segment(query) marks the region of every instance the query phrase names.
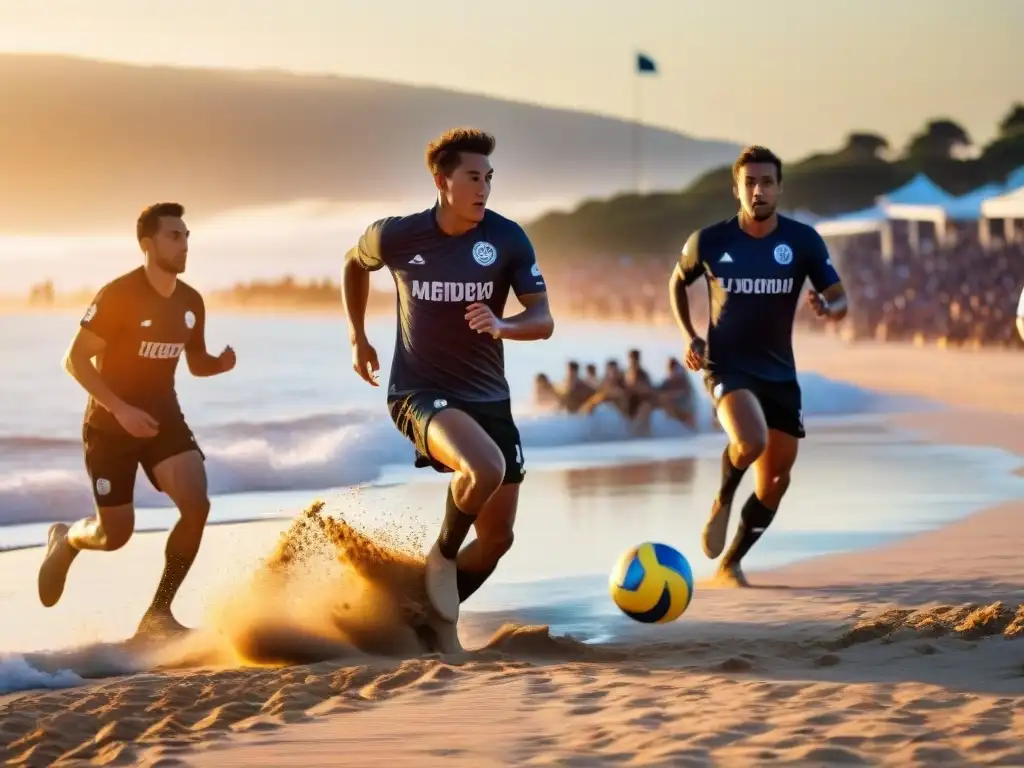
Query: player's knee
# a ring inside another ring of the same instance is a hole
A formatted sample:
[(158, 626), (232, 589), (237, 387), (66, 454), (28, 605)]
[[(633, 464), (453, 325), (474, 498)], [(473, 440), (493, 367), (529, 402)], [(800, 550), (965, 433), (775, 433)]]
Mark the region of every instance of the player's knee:
[(786, 493), (790, 485), (791, 477), (789, 470), (786, 470), (778, 474), (772, 479), (771, 487), (775, 494), (780, 497)]
[(469, 468), (467, 493), (478, 499), (488, 499), (500, 488), (504, 480), (506, 468), (504, 459), (500, 452), (496, 450), (478, 458)]
[(734, 441), (734, 448), (733, 452), (738, 466), (748, 466), (757, 460), (767, 448), (767, 437), (760, 435), (751, 435), (742, 437)]
[(193, 524), (198, 527), (204, 527), (207, 521), (211, 507), (210, 499), (205, 495), (197, 495), (183, 499), (179, 504), (179, 512), (183, 521), (189, 524)]
[(115, 551), (124, 547), (130, 540), (134, 532), (134, 520), (119, 520), (117, 521), (108, 521), (100, 524), (98, 538), (103, 551)]

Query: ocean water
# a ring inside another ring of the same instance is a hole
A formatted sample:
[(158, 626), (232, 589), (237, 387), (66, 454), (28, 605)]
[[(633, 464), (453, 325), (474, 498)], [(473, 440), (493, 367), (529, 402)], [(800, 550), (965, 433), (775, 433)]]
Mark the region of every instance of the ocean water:
[[(213, 312), (208, 322), (208, 346), (215, 351), (230, 343), (238, 354), (237, 368), (224, 376), (196, 380), (181, 365), (177, 382), (182, 407), (206, 455), (211, 494), (218, 496), (286, 491), (316, 491), (362, 483), (390, 484), (424, 476), (411, 470), (412, 448), (392, 426), (384, 406), (385, 387), (371, 388), (352, 373), (345, 321), (341, 316), (305, 315), (267, 316)], [(75, 313), (0, 315), (0, 354), (6, 374), (0, 382), (0, 546), (13, 544), (8, 527), (76, 519), (91, 510), (92, 498), (83, 465), (80, 437), (85, 394), (59, 365), (79, 319)], [(506, 363), (527, 462), (534, 471), (549, 461), (548, 453), (576, 463), (599, 461), (610, 443), (622, 451), (629, 432), (614, 412), (599, 410), (592, 419), (536, 413), (531, 407), (532, 379), (541, 370), (559, 378), (569, 357), (602, 365), (608, 357), (623, 358), (630, 347), (640, 348), (653, 375), (660, 375), (668, 356), (680, 354), (678, 336), (667, 329), (562, 323), (554, 339), (539, 343), (506, 343)], [(887, 398), (811, 374), (802, 377), (807, 418), (875, 413), (888, 407)], [(664, 418), (655, 417), (653, 440), (630, 443), (629, 452), (654, 458), (665, 455), (664, 439), (673, 442), (675, 452), (689, 453), (688, 445), (701, 437)], [(371, 322), (369, 333), (382, 361), (381, 382), (386, 383), (394, 342), (394, 321)], [(140, 471), (136, 491), (137, 507), (162, 507), (169, 503), (152, 489)], [(238, 519), (235, 504), (216, 504), (212, 520)], [(711, 430), (711, 406), (703, 399), (699, 422), (701, 433)]]

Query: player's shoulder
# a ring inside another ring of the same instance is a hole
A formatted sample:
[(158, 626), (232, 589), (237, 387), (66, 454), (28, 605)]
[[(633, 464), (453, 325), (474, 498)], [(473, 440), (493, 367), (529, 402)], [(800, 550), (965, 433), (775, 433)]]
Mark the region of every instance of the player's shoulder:
[(822, 241), (822, 237), (814, 226), (790, 217), (778, 214), (778, 228), (780, 236), (792, 241), (794, 245), (816, 245)]
[(482, 229), (489, 239), (499, 240), (508, 244), (516, 244), (529, 243), (529, 238), (525, 230), (518, 222), (495, 211), (487, 209), (482, 222)]
[(191, 285), (180, 279), (177, 282), (177, 290), (181, 291), (183, 296), (188, 303), (193, 304), (203, 304), (203, 299), (201, 293)]
[(738, 222), (738, 217), (734, 217), (713, 223), (692, 232), (684, 245), (684, 254), (693, 253), (699, 255), (724, 244), (736, 237), (739, 231)]
[(370, 225), (369, 229), (376, 230), (381, 237), (400, 239), (417, 235), (434, 230), (434, 224), (433, 209), (427, 209), (410, 214), (392, 215), (379, 218)]
[(97, 294), (105, 299), (127, 297), (139, 295), (139, 289), (145, 281), (145, 272), (143, 267), (139, 266), (112, 279), (103, 285)]

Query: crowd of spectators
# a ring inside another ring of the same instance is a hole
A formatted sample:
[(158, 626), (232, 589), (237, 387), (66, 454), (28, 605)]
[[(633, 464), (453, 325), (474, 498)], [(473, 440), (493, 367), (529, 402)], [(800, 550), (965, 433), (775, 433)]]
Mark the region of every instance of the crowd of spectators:
[[(837, 334), (849, 341), (870, 339), (949, 347), (1022, 346), (1014, 321), (1024, 282), (1024, 242), (1008, 243), (996, 241), (985, 250), (973, 233), (965, 232), (940, 247), (926, 240), (914, 251), (905, 239), (896, 239), (891, 258), (883, 258), (877, 233), (860, 235), (829, 243), (850, 297), (850, 311), (847, 319), (837, 326), (822, 324), (803, 303), (797, 315), (797, 327)], [(588, 262), (565, 267), (545, 263), (545, 275), (556, 311), (562, 316), (652, 324), (672, 323), (667, 286), (675, 255), (639, 257), (596, 257)], [(690, 290), (696, 319), (706, 324), (705, 292), (698, 285)]]

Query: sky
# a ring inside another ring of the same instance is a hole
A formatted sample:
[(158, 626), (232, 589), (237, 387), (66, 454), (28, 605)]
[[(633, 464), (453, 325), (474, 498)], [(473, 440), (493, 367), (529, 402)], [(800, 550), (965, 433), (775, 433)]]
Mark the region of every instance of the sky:
[[(1013, 101), (1024, 100), (1024, 53), (1018, 36), (1024, 27), (1024, 0), (721, 0), (444, 0), (178, 0), (170, 4), (139, 0), (0, 0), (0, 52), (62, 53), (132, 63), (284, 70), (358, 76), (442, 87), (644, 121), (697, 136), (766, 144), (788, 159), (836, 147), (850, 130), (874, 130), (900, 145), (931, 116), (957, 119), (978, 143), (989, 140)], [(632, 67), (638, 50), (656, 60), (660, 74), (638, 80)]]

